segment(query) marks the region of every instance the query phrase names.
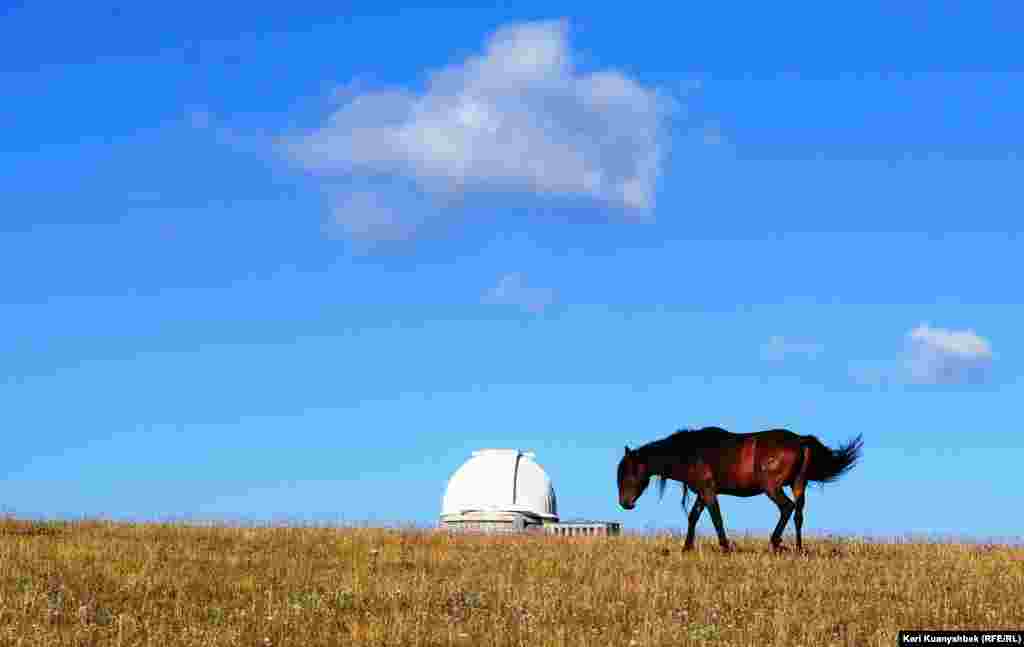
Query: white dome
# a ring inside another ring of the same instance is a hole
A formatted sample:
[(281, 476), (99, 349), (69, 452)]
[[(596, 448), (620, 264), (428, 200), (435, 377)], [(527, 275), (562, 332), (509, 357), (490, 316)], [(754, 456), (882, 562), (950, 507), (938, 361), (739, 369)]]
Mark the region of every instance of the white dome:
[(550, 520), (557, 520), (557, 506), (552, 482), (540, 465), (533, 461), (534, 454), (513, 449), (488, 449), (475, 452), (450, 478), (442, 503), (441, 518), (473, 512), (519, 512)]

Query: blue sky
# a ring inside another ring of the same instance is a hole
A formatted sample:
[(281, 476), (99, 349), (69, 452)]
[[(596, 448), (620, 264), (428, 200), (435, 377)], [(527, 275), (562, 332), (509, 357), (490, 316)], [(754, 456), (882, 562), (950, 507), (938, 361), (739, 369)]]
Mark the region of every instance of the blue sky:
[[(1011, 28), (1023, 17), (1002, 4), (905, 5), (752, 14), (748, 6), (624, 12), (581, 5), (411, 9), (374, 3), (348, 10), (309, 2), (251, 11), (186, 2), (167, 9), (114, 6), (10, 5), (0, 13), (0, 273), (0, 393), (8, 442), (0, 462), (0, 506), (17, 514), (48, 517), (195, 518), (427, 523), (436, 517), (447, 476), (477, 447), (531, 448), (554, 480), (563, 515), (617, 519), (634, 528), (681, 526), (678, 501), (649, 494), (628, 514), (616, 507), (614, 469), (623, 449), (689, 426), (720, 425), (739, 432), (784, 426), (834, 444), (863, 432), (865, 462), (840, 483), (809, 495), (807, 528), (878, 535), (918, 532), (1020, 537), (1018, 470), (1024, 450), (1016, 419), (1024, 395), (1021, 272), (1024, 70)], [(723, 501), (727, 528), (768, 534), (777, 513), (767, 498)]]

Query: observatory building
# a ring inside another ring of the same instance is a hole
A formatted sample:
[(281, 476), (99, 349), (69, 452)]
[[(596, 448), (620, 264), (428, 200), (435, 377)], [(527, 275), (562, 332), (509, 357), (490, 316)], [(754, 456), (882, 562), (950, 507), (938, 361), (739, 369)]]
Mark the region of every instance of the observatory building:
[(451, 476), (442, 502), (441, 525), (451, 529), (493, 531), (517, 531), (558, 521), (556, 497), (552, 482), (541, 466), (534, 461), (534, 454), (511, 449), (487, 449), (472, 452), (472, 457)]
[(472, 452), (472, 457), (456, 470), (449, 480), (442, 502), (439, 527), (446, 530), (494, 533), (523, 532), (541, 532), (564, 535), (600, 535), (619, 534), (619, 523), (581, 522), (559, 523), (555, 491), (551, 479), (536, 461), (534, 453), (511, 449), (485, 449)]

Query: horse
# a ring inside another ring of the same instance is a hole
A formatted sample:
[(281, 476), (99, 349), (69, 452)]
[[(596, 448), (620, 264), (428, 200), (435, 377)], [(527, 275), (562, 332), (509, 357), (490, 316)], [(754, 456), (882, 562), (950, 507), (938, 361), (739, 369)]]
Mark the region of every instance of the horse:
[[(794, 510), (797, 549), (801, 551), (806, 487), (809, 482), (826, 483), (834, 482), (856, 465), (861, 458), (862, 436), (857, 436), (837, 449), (831, 449), (812, 435), (802, 436), (785, 429), (774, 429), (752, 433), (732, 433), (718, 427), (706, 427), (696, 430), (680, 430), (667, 437), (633, 449), (625, 445), (625, 455), (619, 462), (617, 476), (620, 507), (631, 511), (653, 477), (659, 477), (659, 489), (662, 495), (668, 479), (681, 482), (683, 486), (682, 506), (685, 514), (688, 490), (697, 495), (688, 517), (688, 529), (683, 551), (693, 549), (696, 524), (705, 507), (709, 510), (722, 551), (729, 552), (731, 548), (726, 536), (717, 495), (749, 497), (765, 494), (778, 506), (780, 517), (770, 539), (772, 551), (783, 551), (782, 534)], [(791, 487), (795, 502), (786, 495), (783, 486)]]

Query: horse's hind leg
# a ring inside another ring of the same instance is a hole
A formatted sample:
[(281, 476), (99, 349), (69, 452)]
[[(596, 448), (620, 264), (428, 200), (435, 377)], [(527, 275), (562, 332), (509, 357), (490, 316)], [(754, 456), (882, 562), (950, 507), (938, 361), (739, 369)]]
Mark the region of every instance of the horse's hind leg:
[(795, 500), (795, 507), (794, 520), (796, 540), (796, 546), (798, 550), (802, 550), (802, 536), (803, 512), (805, 501), (805, 488), (804, 484), (794, 484), (793, 489)]
[(780, 518), (771, 536), (771, 543), (773, 550), (778, 551), (781, 547), (782, 535), (786, 525), (795, 506), (793, 502), (786, 496), (781, 487), (778, 487), (765, 493), (778, 505), (780, 513)]
[(802, 536), (803, 512), (805, 501), (805, 494), (807, 482), (807, 473), (811, 458), (811, 449), (808, 447), (804, 447), (800, 469), (792, 485), (792, 489), (795, 502), (795, 509), (794, 520), (797, 550), (802, 550)]

